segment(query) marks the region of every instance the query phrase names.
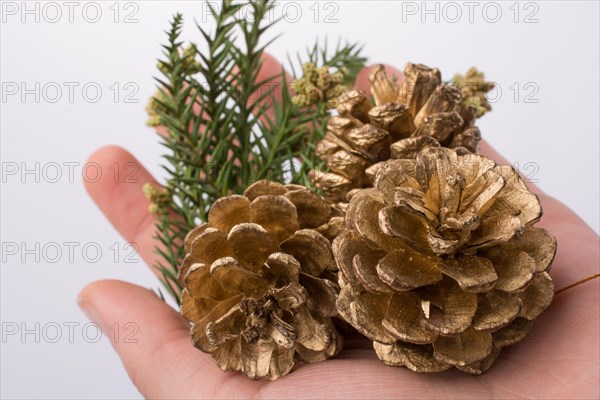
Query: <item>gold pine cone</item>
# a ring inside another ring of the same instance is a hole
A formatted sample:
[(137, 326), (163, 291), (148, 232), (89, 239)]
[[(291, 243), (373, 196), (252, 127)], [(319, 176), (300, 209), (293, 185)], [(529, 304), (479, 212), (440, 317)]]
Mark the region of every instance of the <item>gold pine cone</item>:
[(388, 160), (378, 171), (372, 188), (359, 190), (350, 201), (346, 216), (347, 229), (334, 240), (333, 249), (340, 271), (339, 282), (341, 290), (337, 302), (338, 314), (373, 342), (378, 357), (389, 366), (405, 366), (418, 372), (438, 372), (454, 367), (473, 374), (481, 374), (490, 367), (501, 348), (517, 343), (527, 335), (533, 322), (552, 301), (553, 283), (548, 272), (556, 250), (556, 240), (544, 230), (533, 227), (543, 213), (537, 196), (531, 192), (511, 166), (500, 166), (484, 156), (470, 154), (460, 155), (452, 149), (438, 147), (422, 150), (414, 160)]
[(314, 185), (336, 201), (345, 201), (347, 193), (352, 189), (372, 186), (374, 174), (369, 172), (379, 163), (389, 159), (415, 158), (419, 151), (427, 147), (445, 147), (454, 148), (462, 152), (477, 152), (481, 134), (475, 124), (477, 108), (463, 101), (461, 88), (442, 83), (439, 70), (420, 64), (407, 63), (404, 71), (405, 79), (400, 85), (389, 79), (383, 66), (379, 65), (369, 77), (375, 105), (370, 102), (365, 93), (355, 90), (349, 91), (339, 96), (337, 108), (339, 115), (330, 119), (326, 136), (317, 146), (316, 153), (326, 163), (329, 172), (311, 170), (310, 175)]
[(197, 227), (188, 234), (185, 241), (186, 256), (179, 274), (180, 282), (183, 288), (181, 314), (192, 323), (191, 333), (193, 344), (201, 350), (211, 354), (219, 367), (226, 371), (241, 371), (252, 379), (276, 379), (290, 372), (294, 364), (295, 355), (305, 362), (318, 362), (334, 356), (341, 350), (342, 340), (330, 319), (337, 314), (335, 304), (338, 289), (335, 272), (337, 268), (333, 257), (330, 241), (317, 230), (330, 231), (331, 207), (316, 194), (301, 186), (291, 185), (285, 186), (269, 181), (259, 181), (248, 188), (243, 196), (233, 195), (216, 200), (209, 212), (208, 222)]

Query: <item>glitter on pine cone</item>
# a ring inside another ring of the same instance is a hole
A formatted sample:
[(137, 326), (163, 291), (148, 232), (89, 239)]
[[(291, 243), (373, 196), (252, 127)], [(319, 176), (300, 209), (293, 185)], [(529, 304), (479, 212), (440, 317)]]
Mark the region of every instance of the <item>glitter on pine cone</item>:
[(243, 196), (233, 195), (219, 199), (213, 205), (208, 215), (208, 222), (197, 227), (188, 234), (185, 241), (186, 256), (179, 274), (180, 283), (183, 288), (181, 314), (192, 323), (191, 335), (194, 345), (201, 350), (211, 354), (219, 367), (226, 371), (241, 371), (250, 378), (274, 380), (287, 374), (293, 369), (295, 356), (306, 362), (319, 362), (334, 356), (341, 350), (343, 340), (330, 319), (337, 314), (335, 304), (338, 289), (336, 275), (337, 267), (333, 257), (330, 240), (324, 235), (333, 237), (340, 231), (341, 219), (332, 215), (331, 206), (316, 194), (301, 186), (280, 184), (268, 181), (260, 181), (248, 187)]
[[(388, 77), (383, 66), (378, 66), (370, 76), (371, 90), (375, 103), (371, 103), (363, 91), (351, 90), (338, 97), (337, 111), (339, 115), (330, 119), (327, 134), (317, 147), (316, 153), (327, 165), (328, 171), (311, 171), (310, 176), (315, 186), (323, 191), (335, 201), (345, 201), (347, 193), (354, 189), (372, 186), (373, 173), (369, 174), (369, 168), (377, 168), (378, 163), (391, 159), (415, 158), (419, 151), (427, 147), (448, 147), (464, 153), (477, 151), (481, 134), (475, 123), (479, 111), (471, 102), (463, 101), (463, 88), (442, 83), (439, 70), (419, 64), (408, 63), (404, 71), (404, 80), (400, 85)], [(470, 84), (470, 98), (484, 95), (490, 87), (482, 84), (476, 87)], [(471, 75), (463, 80), (473, 78)]]
[(334, 240), (333, 249), (339, 268), (340, 293), (337, 302), (338, 314), (372, 341), (378, 357), (389, 366), (405, 366), (418, 372), (438, 372), (454, 367), (473, 374), (481, 374), (490, 367), (502, 348), (517, 343), (527, 335), (534, 321), (553, 300), (553, 283), (548, 273), (556, 251), (556, 240), (544, 230), (533, 226), (543, 213), (537, 196), (529, 191), (515, 170), (509, 166), (499, 166), (488, 158), (473, 154), (462, 154), (452, 149), (434, 147), (421, 151), (415, 159), (389, 160), (378, 169), (373, 187), (357, 191), (351, 198), (346, 215), (347, 229)]

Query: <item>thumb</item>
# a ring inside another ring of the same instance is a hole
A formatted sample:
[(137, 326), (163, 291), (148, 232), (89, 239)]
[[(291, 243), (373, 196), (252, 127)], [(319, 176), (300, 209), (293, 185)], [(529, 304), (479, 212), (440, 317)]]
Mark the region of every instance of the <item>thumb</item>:
[[(116, 280), (106, 280), (92, 283), (83, 289), (79, 294), (78, 303), (86, 315), (100, 326), (121, 358), (129, 376), (140, 392), (146, 397), (185, 397), (180, 391), (187, 386), (186, 381), (198, 373), (204, 375), (207, 383), (212, 381), (209, 376), (220, 371), (209, 362), (209, 357), (193, 347), (189, 335), (189, 324), (174, 310), (149, 290), (139, 286)], [(203, 394), (210, 395), (211, 389), (205, 386)], [(197, 381), (194, 386), (198, 388)]]

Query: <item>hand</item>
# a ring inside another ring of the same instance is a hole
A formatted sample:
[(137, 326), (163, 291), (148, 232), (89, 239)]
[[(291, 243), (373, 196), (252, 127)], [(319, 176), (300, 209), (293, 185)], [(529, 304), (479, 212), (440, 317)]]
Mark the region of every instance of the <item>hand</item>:
[[(520, 344), (504, 349), (489, 372), (477, 377), (453, 370), (438, 374), (418, 374), (403, 368), (388, 367), (378, 360), (370, 342), (364, 339), (347, 340), (340, 357), (322, 363), (302, 365), (285, 378), (272, 382), (251, 380), (239, 373), (224, 373), (216, 366), (211, 357), (193, 347), (189, 334), (189, 323), (148, 289), (120, 281), (101, 281), (90, 284), (80, 293), (79, 304), (89, 317), (106, 329), (114, 322), (134, 322), (140, 327), (136, 335), (138, 343), (112, 342), (132, 380), (144, 397), (159, 398), (438, 398), (596, 398), (599, 394), (599, 306), (600, 280), (596, 279), (557, 295), (550, 307), (535, 324), (532, 333)], [(558, 239), (558, 251), (551, 272), (557, 290), (599, 271), (599, 236), (576, 214), (558, 201), (531, 187), (540, 197), (545, 214), (539, 225), (549, 230)], [(147, 212), (148, 204), (140, 186), (154, 180), (144, 168), (140, 167), (138, 184), (115, 182), (107, 177), (95, 183), (86, 183), (88, 192), (111, 222), (127, 240), (138, 244), (141, 257), (150, 265), (155, 264), (154, 216)], [(97, 151), (89, 160), (107, 168), (115, 163), (138, 162), (129, 152), (117, 147), (106, 147)], [(267, 55), (258, 81), (279, 72), (282, 66)], [(510, 164), (483, 141), (480, 152), (503, 164)], [(365, 68), (357, 78), (357, 86), (367, 91), (369, 68)], [(388, 66), (388, 73), (403, 77), (399, 71)]]

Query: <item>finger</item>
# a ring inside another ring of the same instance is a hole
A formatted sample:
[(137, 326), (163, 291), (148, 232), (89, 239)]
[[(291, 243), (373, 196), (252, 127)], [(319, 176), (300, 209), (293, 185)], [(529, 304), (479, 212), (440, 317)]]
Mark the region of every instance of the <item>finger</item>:
[(182, 398), (186, 387), (192, 387), (199, 390), (198, 396), (211, 398), (216, 385), (229, 375), (219, 370), (209, 356), (194, 348), (189, 337), (189, 325), (179, 314), (150, 291), (139, 286), (119, 281), (109, 280), (95, 282), (84, 288), (79, 295), (78, 302), (83, 311), (90, 319), (99, 324), (121, 359), (128, 374), (135, 385), (145, 398)]
[(400, 84), (404, 79), (404, 74), (398, 69), (392, 66), (385, 64), (374, 64), (376, 65), (371, 65), (362, 69), (357, 76), (355, 85), (357, 90), (361, 90), (366, 93), (367, 97), (371, 96), (369, 76), (379, 65), (383, 65), (389, 78), (392, 79), (394, 76)]
[(111, 223), (126, 240), (135, 244), (140, 255), (148, 265), (153, 265), (156, 257), (153, 250), (158, 243), (154, 238), (156, 217), (148, 211), (149, 203), (142, 190), (143, 185), (149, 182), (156, 184), (155, 180), (136, 158), (124, 149), (116, 146), (106, 146), (93, 153), (87, 161), (87, 165), (95, 165), (100, 172), (97, 179), (84, 179), (86, 189), (92, 198)]

